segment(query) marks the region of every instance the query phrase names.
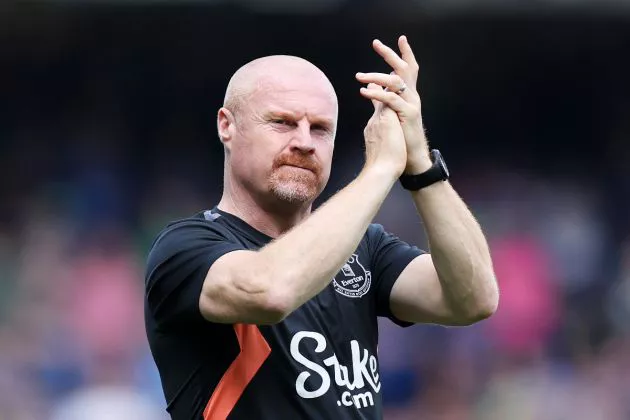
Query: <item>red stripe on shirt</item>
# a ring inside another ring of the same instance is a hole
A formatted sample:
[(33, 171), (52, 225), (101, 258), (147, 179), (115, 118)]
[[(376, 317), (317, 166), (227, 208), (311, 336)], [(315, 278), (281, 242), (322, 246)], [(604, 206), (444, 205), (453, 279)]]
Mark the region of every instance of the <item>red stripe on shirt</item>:
[(234, 328), (241, 351), (227, 369), (211, 396), (204, 410), (203, 415), (204, 420), (225, 420), (237, 403), (247, 386), (251, 381), (271, 352), (269, 345), (256, 325), (246, 324), (235, 324)]

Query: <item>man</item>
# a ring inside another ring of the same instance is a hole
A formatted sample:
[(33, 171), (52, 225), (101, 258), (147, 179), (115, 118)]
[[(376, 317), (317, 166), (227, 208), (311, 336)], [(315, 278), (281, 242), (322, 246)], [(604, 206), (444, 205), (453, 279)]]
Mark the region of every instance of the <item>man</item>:
[[(357, 73), (357, 80), (368, 85), (359, 92), (374, 103), (374, 113), (365, 129), (366, 162), (360, 175), (312, 214), (310, 206), (326, 185), (330, 173), (337, 119), (337, 100), (333, 87), (322, 72), (304, 59), (284, 56), (265, 57), (246, 64), (232, 76), (217, 120), (219, 137), (225, 148), (224, 193), (215, 209), (170, 224), (158, 236), (148, 257), (145, 310), (148, 339), (162, 380), (170, 414), (175, 419), (376, 419), (382, 417), (377, 351), (377, 316), (385, 316), (402, 325), (420, 322), (465, 326), (492, 315), (498, 304), (498, 291), (486, 240), (471, 213), (446, 180), (449, 175), (438, 153), (430, 153), (422, 124), (416, 83), (418, 66), (405, 36), (398, 39), (401, 56), (377, 40), (372, 46), (394, 70), (391, 74)], [(390, 190), (402, 174), (403, 183), (409, 189), (426, 228), (432, 254), (426, 254), (370, 223)]]

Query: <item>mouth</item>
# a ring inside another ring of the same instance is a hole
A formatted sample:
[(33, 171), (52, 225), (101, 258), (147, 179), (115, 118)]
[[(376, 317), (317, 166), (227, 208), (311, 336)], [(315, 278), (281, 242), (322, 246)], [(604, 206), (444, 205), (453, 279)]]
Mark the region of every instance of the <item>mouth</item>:
[(296, 165), (288, 164), (286, 164), (282, 166), (285, 166), (306, 171), (313, 173), (315, 173), (315, 171), (311, 169)]

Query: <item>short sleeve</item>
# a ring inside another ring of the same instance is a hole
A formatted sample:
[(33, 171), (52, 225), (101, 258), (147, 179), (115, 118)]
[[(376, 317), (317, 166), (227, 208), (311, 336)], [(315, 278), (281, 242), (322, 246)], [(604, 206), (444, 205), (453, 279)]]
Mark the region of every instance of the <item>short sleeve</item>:
[(376, 301), (377, 315), (387, 317), (400, 326), (409, 326), (413, 324), (399, 320), (392, 314), (390, 304), (390, 294), (396, 280), (409, 263), (418, 256), (426, 252), (403, 241), (394, 235), (385, 231), (382, 225), (377, 224), (373, 224), (369, 226), (367, 233), (371, 256), (371, 265), (372, 275), (375, 280), (376, 289), (376, 293), (375, 297)]
[(206, 275), (212, 264), (219, 258), (229, 252), (245, 248), (241, 245), (228, 239), (229, 235), (224, 232), (225, 228), (217, 223), (201, 221), (180, 222), (168, 227), (158, 236), (148, 256), (145, 282), (146, 303), (158, 326), (162, 326), (193, 321), (204, 321), (199, 309), (199, 298)]

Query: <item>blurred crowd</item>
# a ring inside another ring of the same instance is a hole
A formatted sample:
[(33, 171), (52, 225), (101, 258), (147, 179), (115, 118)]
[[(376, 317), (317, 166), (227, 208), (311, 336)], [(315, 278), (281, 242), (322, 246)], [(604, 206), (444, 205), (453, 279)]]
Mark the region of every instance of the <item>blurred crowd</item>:
[[(144, 258), (154, 236), (169, 221), (215, 205), (221, 194), (222, 151), (214, 133), (214, 116), (230, 73), (250, 58), (275, 51), (270, 46), (287, 34), (260, 35), (258, 48), (249, 41), (263, 25), (247, 15), (240, 48), (223, 49), (204, 41), (225, 30), (233, 18), (228, 12), (207, 12), (215, 27), (187, 12), (174, 17), (168, 10), (151, 18), (128, 15), (59, 13), (49, 18), (24, 18), (12, 31), (19, 43), (0, 42), (5, 87), (0, 114), (0, 420), (75, 419), (157, 420), (167, 417), (157, 372), (146, 344), (142, 312)], [(630, 174), (628, 75), (630, 63), (618, 38), (610, 36), (615, 27), (603, 21), (590, 42), (576, 46), (567, 40), (584, 27), (557, 21), (552, 43), (540, 43), (539, 23), (514, 25), (471, 20), (457, 26), (469, 36), (462, 42), (447, 34), (417, 46), (426, 61), (424, 106), (431, 141), (442, 150), (453, 173), (452, 183), (476, 214), (490, 242), (501, 291), (500, 310), (490, 319), (472, 327), (454, 328), (420, 325), (402, 329), (383, 319), (380, 325), (380, 363), (387, 420), (628, 420), (630, 416)], [(322, 201), (348, 182), (361, 167), (361, 129), (369, 117), (369, 104), (362, 104), (346, 76), (376, 61), (341, 45), (300, 44), (307, 37), (298, 35), (299, 48), (285, 39), (284, 51), (302, 54), (320, 64), (339, 88), (341, 122), (331, 183)], [(406, 192), (396, 185), (376, 220), (404, 240), (427, 247), (422, 225)], [(326, 40), (363, 35), (366, 47), (373, 33), (341, 16), (332, 19), (342, 30), (321, 36)], [(405, 27), (411, 40), (436, 29)], [(564, 72), (586, 62), (599, 73)], [(170, 16), (175, 34), (163, 35)], [(398, 33), (385, 25), (378, 29), (393, 36)], [(314, 19), (307, 28), (319, 28), (322, 23)], [(336, 63), (327, 54), (347, 58)], [(447, 55), (442, 48), (451, 45), (454, 53)], [(528, 57), (538, 59), (524, 69)], [(500, 30), (505, 43), (493, 37)]]
[[(472, 327), (447, 329), (433, 326), (416, 326), (403, 330), (383, 321), (380, 351), (385, 397), (392, 408), (401, 403), (405, 408), (395, 408), (387, 418), (443, 420), (491, 419), (600, 420), (630, 418), (628, 380), (630, 373), (630, 336), (628, 332), (629, 318), (630, 240), (621, 249), (619, 265), (614, 261), (615, 247), (607, 236), (595, 192), (577, 183), (532, 178), (507, 174), (496, 174), (501, 181), (481, 184), (472, 176), (462, 184), (473, 183), (484, 192), (482, 201), (471, 192), (469, 201), (486, 230), (491, 246), (496, 273), (501, 287), (501, 300), (498, 312), (490, 319)], [(394, 228), (401, 229), (414, 224), (412, 212)], [(382, 215), (394, 226), (400, 215), (395, 213), (391, 211)]]

